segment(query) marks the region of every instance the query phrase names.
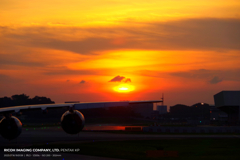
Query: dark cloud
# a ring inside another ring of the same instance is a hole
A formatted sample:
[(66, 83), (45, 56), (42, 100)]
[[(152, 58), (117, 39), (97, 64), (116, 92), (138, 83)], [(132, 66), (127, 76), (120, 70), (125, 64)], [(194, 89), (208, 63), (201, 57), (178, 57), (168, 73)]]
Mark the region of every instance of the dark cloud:
[[(102, 37), (87, 38), (80, 41), (69, 41), (51, 40), (39, 42), (35, 45), (40, 45), (45, 46), (50, 48), (52, 47), (56, 49), (67, 50), (83, 54), (90, 53), (93, 51), (103, 50), (122, 49), (162, 49), (166, 50), (193, 49), (207, 50), (224, 49), (240, 49), (240, 29), (240, 19), (217, 19), (209, 18), (207, 19), (191, 19), (176, 21), (155, 23), (147, 26), (143, 28), (128, 28), (130, 27), (122, 28), (114, 28), (114, 33), (111, 28), (103, 29), (95, 29), (95, 33), (96, 35), (102, 32), (109, 35), (108, 38)], [(123, 33), (123, 37), (126, 36), (127, 42), (121, 45), (117, 45), (114, 43), (115, 39), (116, 29), (119, 33)]]
[(48, 39), (47, 41), (36, 42), (32, 42), (33, 45), (47, 48), (51, 48), (60, 50), (64, 50), (82, 54), (95, 54), (92, 52), (97, 51), (106, 50), (117, 49), (118, 47), (114, 45), (111, 45), (111, 39), (103, 38), (87, 38), (87, 39), (76, 41), (65, 41), (52, 39)]
[[(240, 26), (240, 19), (219, 19), (209, 18), (205, 19), (189, 19), (169, 22), (163, 23), (154, 24), (155, 30), (152, 31), (157, 33), (151, 37), (157, 41), (163, 49), (170, 49), (169, 46), (173, 49), (197, 49), (204, 50), (227, 49), (240, 49), (240, 45), (238, 45), (240, 42), (240, 30), (238, 29)], [(160, 32), (155, 32), (158, 30)]]
[(119, 75), (115, 77), (108, 82), (120, 82), (124, 79), (126, 78), (122, 76), (120, 76)]
[(125, 82), (123, 83), (131, 82), (131, 79), (130, 78), (126, 78), (123, 76), (119, 76), (119, 75), (115, 77), (108, 82)]
[(86, 82), (85, 80), (81, 80), (80, 83), (81, 84), (87, 83)]
[[(4, 53), (3, 50), (0, 50), (0, 55), (1, 53), (0, 63), (0, 67), (4, 67), (3, 68), (10, 65), (11, 66), (20, 66), (37, 67), (42, 67), (47, 65), (49, 63), (45, 61), (31, 60), (29, 60), (29, 55), (28, 57), (29, 52), (28, 50), (22, 51), (18, 51), (20, 50), (17, 46), (14, 51), (9, 51), (8, 54), (1, 54), (2, 53)], [(14, 49), (14, 46), (13, 47)]]
[(71, 81), (69, 80), (65, 81), (67, 82)]
[(216, 84), (220, 82), (222, 82), (222, 78), (221, 80), (218, 76), (216, 76), (209, 81), (211, 84)]
[(43, 73), (46, 75), (101, 75), (103, 74), (102, 70), (95, 69), (89, 70), (72, 70), (65, 67), (60, 67), (56, 68), (49, 69), (45, 72)]
[(142, 76), (152, 77), (157, 78), (161, 76), (162, 78), (164, 74), (164, 76), (167, 74), (161, 71), (146, 70), (139, 70), (134, 73), (137, 74), (138, 74)]
[[(70, 51), (81, 54), (92, 54), (96, 51), (123, 49), (146, 49), (169, 50), (187, 50), (191, 49), (204, 50), (219, 50), (223, 49), (228, 50), (233, 49), (240, 50), (240, 19), (222, 19), (206, 18), (204, 19), (188, 19), (176, 21), (150, 23), (144, 27), (135, 28), (131, 26), (112, 28), (105, 27), (97, 28), (86, 28), (88, 29), (74, 27), (54, 28), (41, 27), (23, 28), (13, 30), (9, 28), (9, 31), (5, 28), (0, 29), (4, 31), (3, 38), (8, 39), (12, 39), (13, 42), (22, 46), (46, 48)], [(82, 37), (81, 39), (77, 39), (75, 35), (82, 35), (79, 33), (91, 33), (92, 37)], [(119, 34), (123, 36), (119, 40)], [(55, 38), (59, 36), (61, 38)]]
[(126, 78), (124, 81), (125, 83), (130, 82), (131, 82), (131, 79), (130, 78)]
[(191, 70), (187, 72), (176, 72), (170, 73), (171, 75), (180, 77), (189, 78), (205, 78), (210, 76), (215, 72), (217, 71), (208, 70), (204, 69), (200, 69), (198, 70)]
[[(218, 83), (222, 81), (222, 80), (223, 79), (227, 81), (240, 81), (240, 71), (239, 69), (233, 70), (214, 70), (200, 69), (198, 70), (191, 70), (187, 72), (176, 72), (170, 73), (170, 75), (180, 77), (194, 79), (211, 79), (210, 82), (210, 83), (215, 84), (216, 82)], [(212, 78), (214, 74), (215, 76), (216, 77)], [(223, 78), (221, 79), (219, 77)]]

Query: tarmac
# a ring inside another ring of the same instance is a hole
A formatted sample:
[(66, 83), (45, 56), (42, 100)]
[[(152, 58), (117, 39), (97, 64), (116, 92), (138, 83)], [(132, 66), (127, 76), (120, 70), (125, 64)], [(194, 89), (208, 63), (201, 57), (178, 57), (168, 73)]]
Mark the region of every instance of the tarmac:
[(55, 127), (49, 127), (51, 128), (45, 127), (47, 128), (27, 128), (29, 129), (24, 128), (20, 136), (16, 139), (9, 141), (0, 136), (0, 149), (1, 147), (0, 156), (0, 160), (12, 160), (16, 159), (23, 160), (33, 160), (31, 159), (44, 160), (74, 160), (78, 159), (83, 160), (118, 160), (118, 159), (102, 157), (98, 157), (83, 155), (67, 153), (61, 153), (59, 157), (4, 157), (4, 154), (6, 154), (3, 149), (6, 148), (15, 148), (17, 147), (22, 148), (26, 148), (36, 144), (41, 144), (46, 145), (46, 147), (50, 144), (73, 143), (80, 143), (91, 142), (93, 143), (99, 141), (113, 141), (136, 140), (146, 140), (163, 139), (196, 138), (240, 138), (240, 135), (206, 135), (202, 134), (198, 135), (197, 134), (191, 135), (182, 135), (184, 134), (175, 135), (141, 134), (128, 134), (112, 133), (100, 131), (99, 132), (95, 131), (90, 131), (86, 130), (76, 135), (70, 135), (64, 132), (61, 128)]

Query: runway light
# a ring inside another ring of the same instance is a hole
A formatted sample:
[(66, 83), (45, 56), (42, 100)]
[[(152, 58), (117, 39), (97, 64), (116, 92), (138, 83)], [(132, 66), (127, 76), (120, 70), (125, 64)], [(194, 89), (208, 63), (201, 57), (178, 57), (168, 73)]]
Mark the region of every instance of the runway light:
[(28, 131), (28, 129), (25, 130)]

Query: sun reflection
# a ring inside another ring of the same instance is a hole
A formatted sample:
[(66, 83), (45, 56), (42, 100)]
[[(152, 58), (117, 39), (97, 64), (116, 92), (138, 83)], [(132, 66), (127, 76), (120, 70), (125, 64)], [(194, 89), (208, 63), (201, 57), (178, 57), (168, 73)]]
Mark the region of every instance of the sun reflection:
[(135, 90), (135, 87), (131, 85), (127, 84), (121, 84), (119, 85), (114, 87), (113, 90), (119, 92), (129, 92)]

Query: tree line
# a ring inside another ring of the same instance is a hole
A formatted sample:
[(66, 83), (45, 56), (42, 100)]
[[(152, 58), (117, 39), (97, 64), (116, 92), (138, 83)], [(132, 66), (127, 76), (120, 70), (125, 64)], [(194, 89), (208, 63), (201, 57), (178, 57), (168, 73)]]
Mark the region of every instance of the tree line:
[(56, 103), (49, 98), (45, 97), (35, 96), (34, 98), (30, 98), (25, 94), (15, 94), (17, 95), (13, 95), (10, 97), (5, 97), (7, 96), (0, 98), (0, 107), (6, 107), (15, 106), (26, 105), (43, 104), (51, 104)]

